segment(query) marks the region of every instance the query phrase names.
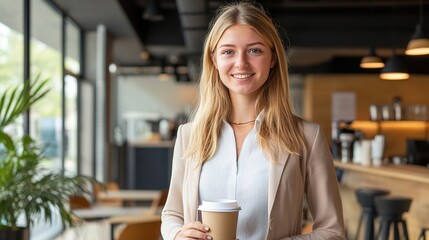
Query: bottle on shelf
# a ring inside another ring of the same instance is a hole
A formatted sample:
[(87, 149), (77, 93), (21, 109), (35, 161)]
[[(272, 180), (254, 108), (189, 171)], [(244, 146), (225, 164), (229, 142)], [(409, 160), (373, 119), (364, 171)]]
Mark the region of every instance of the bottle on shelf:
[(385, 143), (385, 136), (381, 134), (379, 134), (375, 136), (371, 143), (371, 149), (372, 165), (375, 166), (381, 166), (384, 155)]
[(397, 96), (395, 96), (392, 101), (393, 115), (393, 119), (398, 121), (403, 120), (403, 111), (401, 101), (402, 103), (401, 97)]

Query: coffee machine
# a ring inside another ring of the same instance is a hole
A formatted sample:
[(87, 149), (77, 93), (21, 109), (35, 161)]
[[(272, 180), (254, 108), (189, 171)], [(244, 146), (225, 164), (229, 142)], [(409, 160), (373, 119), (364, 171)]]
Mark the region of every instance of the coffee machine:
[(355, 131), (350, 128), (351, 121), (337, 120), (332, 121), (331, 129), (332, 145), (331, 149), (332, 153), (334, 159), (340, 160), (343, 162), (351, 162), (353, 158), (353, 147), (355, 139)]

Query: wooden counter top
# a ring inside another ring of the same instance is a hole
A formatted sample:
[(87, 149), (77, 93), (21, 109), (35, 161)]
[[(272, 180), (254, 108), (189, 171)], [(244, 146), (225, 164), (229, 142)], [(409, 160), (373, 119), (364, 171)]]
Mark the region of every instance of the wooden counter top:
[(368, 166), (362, 166), (357, 164), (349, 163), (342, 163), (341, 161), (335, 160), (334, 163), (335, 167), (342, 169), (347, 170), (365, 173), (376, 175), (384, 177), (388, 177), (405, 180), (417, 182), (427, 184), (429, 184), (429, 168), (421, 166), (411, 165), (402, 165), (386, 164), (378, 167)]

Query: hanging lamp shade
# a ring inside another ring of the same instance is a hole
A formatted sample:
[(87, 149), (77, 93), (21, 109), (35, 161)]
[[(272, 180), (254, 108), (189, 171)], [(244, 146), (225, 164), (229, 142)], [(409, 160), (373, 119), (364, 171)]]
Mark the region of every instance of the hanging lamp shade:
[(423, 32), (423, 28), (421, 23), (416, 24), (416, 29), (412, 37), (407, 46), (407, 48), (405, 52), (406, 55), (425, 55), (429, 54), (429, 38), (425, 37)]
[(160, 21), (164, 20), (164, 16), (160, 13), (159, 6), (159, 4), (157, 0), (150, 0), (147, 5), (143, 14), (143, 19), (156, 22), (156, 21)]
[(394, 54), (387, 61), (384, 68), (381, 70), (380, 74), (380, 78), (384, 80), (405, 80), (409, 78), (410, 76), (405, 65), (401, 60), (401, 59)]
[(381, 58), (380, 57), (376, 55), (375, 49), (371, 47), (368, 56), (363, 57), (360, 63), (360, 67), (363, 68), (374, 69), (379, 68), (383, 68), (385, 65)]

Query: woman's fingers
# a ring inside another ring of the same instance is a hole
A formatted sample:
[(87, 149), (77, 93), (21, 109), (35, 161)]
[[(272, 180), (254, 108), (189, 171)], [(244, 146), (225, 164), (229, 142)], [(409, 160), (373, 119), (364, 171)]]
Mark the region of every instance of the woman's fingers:
[(211, 236), (207, 233), (209, 230), (208, 226), (205, 225), (198, 221), (194, 221), (196, 222), (191, 222), (187, 224), (183, 225), (182, 229), (181, 230), (178, 234), (176, 238), (176, 240), (195, 239), (199, 239), (212, 240)]

